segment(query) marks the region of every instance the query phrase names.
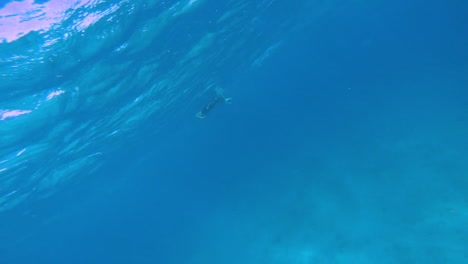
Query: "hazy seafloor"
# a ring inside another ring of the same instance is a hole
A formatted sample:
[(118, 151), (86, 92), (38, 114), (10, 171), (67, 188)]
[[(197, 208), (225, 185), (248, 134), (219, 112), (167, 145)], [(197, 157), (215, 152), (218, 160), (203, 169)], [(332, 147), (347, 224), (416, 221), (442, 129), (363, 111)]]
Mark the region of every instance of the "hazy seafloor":
[[(344, 264), (351, 263), (468, 263), (468, 45), (468, 4), (463, 1), (355, 2), (346, 4), (327, 1), (110, 1), (42, 1), (34, 4), (33, 0), (0, 4), (0, 264), (45, 263), (194, 263)], [(215, 87), (222, 87), (226, 95), (233, 97), (233, 105), (218, 105), (203, 121), (194, 114), (215, 97)], [(12, 14), (32, 7), (23, 17)], [(41, 26), (29, 32), (25, 28)], [(24, 6), (11, 8), (21, 2)]]

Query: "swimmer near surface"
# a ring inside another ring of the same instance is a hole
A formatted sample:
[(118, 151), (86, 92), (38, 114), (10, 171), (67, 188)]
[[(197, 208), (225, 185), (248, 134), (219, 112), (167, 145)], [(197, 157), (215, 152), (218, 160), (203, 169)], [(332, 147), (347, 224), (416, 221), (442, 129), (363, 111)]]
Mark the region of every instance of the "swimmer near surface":
[(221, 103), (231, 104), (232, 102), (232, 98), (226, 97), (225, 97), (222, 89), (218, 88), (217, 90), (216, 88), (216, 98), (211, 102), (201, 109), (196, 115), (196, 117), (200, 119), (204, 119), (209, 112), (217, 105)]

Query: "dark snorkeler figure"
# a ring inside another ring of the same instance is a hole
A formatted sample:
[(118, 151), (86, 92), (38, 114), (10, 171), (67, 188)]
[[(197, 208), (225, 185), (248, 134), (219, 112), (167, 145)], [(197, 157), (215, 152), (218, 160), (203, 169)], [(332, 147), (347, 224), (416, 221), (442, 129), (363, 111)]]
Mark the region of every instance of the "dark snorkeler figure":
[(216, 91), (217, 96), (216, 96), (215, 100), (214, 100), (208, 104), (201, 110), (196, 114), (196, 117), (201, 119), (205, 118), (208, 113), (219, 103), (224, 103), (231, 104), (232, 102), (232, 98), (226, 98), (223, 93), (223, 90), (219, 88)]

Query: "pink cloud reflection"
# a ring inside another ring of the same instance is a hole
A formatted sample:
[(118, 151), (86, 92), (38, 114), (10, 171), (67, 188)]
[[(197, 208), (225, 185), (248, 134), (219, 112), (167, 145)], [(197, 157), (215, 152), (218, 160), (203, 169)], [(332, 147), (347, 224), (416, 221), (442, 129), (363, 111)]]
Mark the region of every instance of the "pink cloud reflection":
[(0, 110), (0, 120), (6, 120), (6, 119), (19, 116), (31, 113), (33, 111), (27, 110)]
[(96, 0), (52, 0), (43, 4), (34, 4), (34, 0), (27, 0), (20, 2), (14, 2), (7, 4), (4, 8), (0, 9), (0, 43), (5, 42), (12, 42), (33, 31), (47, 31), (54, 25), (66, 19), (67, 13), (70, 9), (76, 9)]
[(66, 92), (61, 90), (60, 91), (56, 91), (52, 92), (46, 97), (47, 101), (49, 101), (55, 97), (60, 95)]

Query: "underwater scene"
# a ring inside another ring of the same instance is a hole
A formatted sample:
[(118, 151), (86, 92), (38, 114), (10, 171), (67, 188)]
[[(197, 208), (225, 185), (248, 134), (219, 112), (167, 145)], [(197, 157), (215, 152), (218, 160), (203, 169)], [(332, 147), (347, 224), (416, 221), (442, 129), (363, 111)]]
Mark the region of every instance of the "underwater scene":
[(432, 1), (221, 0), (0, 0), (0, 264), (403, 264), (468, 264), (468, 15), (467, 0)]

